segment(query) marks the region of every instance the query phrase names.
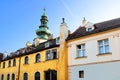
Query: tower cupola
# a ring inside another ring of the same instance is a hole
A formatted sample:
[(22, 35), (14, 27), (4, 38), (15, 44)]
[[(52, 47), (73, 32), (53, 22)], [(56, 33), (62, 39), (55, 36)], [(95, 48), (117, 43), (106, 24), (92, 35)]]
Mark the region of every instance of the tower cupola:
[(48, 18), (46, 14), (46, 9), (44, 7), (44, 10), (43, 15), (42, 15), (40, 20), (41, 24), (39, 27), (40, 28), (36, 30), (36, 33), (39, 39), (41, 39), (45, 40), (49, 39), (49, 38), (51, 34), (51, 33), (47, 25), (48, 21)]

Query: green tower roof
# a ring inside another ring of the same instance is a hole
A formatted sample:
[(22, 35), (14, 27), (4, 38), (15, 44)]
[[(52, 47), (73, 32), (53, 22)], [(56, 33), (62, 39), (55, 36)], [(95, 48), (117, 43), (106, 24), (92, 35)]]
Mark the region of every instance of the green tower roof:
[(41, 26), (40, 24), (39, 29), (36, 30), (36, 35), (37, 33), (38, 38), (47, 40), (50, 36), (51, 34), (51, 33), (47, 25), (48, 21), (46, 13), (46, 9), (44, 7), (44, 11), (42, 16), (41, 17), (40, 22), (41, 20)]

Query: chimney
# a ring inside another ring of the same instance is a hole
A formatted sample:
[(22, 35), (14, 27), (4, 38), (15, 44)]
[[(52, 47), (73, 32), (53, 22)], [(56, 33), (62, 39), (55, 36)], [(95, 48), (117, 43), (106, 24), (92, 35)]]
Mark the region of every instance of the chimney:
[(82, 26), (85, 26), (87, 23), (87, 21), (84, 16), (82, 23)]
[(0, 53), (0, 61), (3, 60), (3, 55), (4, 54)]

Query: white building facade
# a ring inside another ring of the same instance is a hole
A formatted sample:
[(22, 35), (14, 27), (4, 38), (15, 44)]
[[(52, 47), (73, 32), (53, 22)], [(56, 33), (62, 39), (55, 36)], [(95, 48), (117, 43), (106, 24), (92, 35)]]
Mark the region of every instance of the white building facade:
[[(80, 27), (74, 32), (70, 35), (69, 36), (67, 41), (68, 51), (68, 80), (120, 80), (120, 43), (120, 18), (116, 19), (99, 23), (98, 23), (91, 25), (87, 25), (87, 22), (84, 26)], [(89, 26), (88, 28), (85, 26)]]

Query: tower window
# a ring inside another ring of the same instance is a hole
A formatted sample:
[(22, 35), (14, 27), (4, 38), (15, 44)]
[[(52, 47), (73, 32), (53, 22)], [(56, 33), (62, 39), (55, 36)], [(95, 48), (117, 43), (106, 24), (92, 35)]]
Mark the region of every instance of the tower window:
[(84, 78), (84, 71), (79, 71), (79, 78)]

